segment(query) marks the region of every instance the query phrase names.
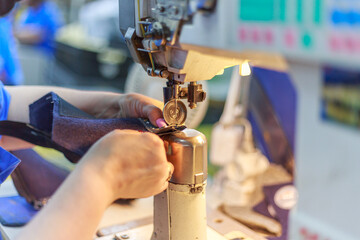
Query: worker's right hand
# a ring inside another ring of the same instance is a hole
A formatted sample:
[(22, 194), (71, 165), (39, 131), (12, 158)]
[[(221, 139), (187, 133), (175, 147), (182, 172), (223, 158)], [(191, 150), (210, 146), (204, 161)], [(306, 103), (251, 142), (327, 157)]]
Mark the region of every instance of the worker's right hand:
[(83, 170), (94, 179), (103, 183), (104, 188), (110, 191), (111, 198), (109, 203), (119, 198), (139, 198), (148, 197), (159, 193), (166, 189), (168, 185), (169, 172), (173, 171), (173, 165), (167, 162), (163, 141), (157, 135), (150, 133), (142, 133), (131, 130), (115, 130), (105, 136), (96, 143), (92, 147), (86, 154), (78, 167)]

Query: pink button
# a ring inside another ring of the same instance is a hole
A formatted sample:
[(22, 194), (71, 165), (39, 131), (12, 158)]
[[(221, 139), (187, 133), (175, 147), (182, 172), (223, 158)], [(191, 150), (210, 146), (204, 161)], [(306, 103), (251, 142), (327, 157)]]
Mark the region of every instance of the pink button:
[(357, 46), (356, 45), (355, 39), (353, 39), (349, 37), (345, 39), (345, 45), (347, 50), (351, 52), (355, 51)]
[(247, 39), (247, 30), (244, 28), (240, 28), (238, 32), (238, 37), (240, 41), (246, 41)]
[(303, 228), (300, 228), (299, 233), (300, 231), (300, 234), (304, 236), (308, 235), (308, 232), (306, 228), (305, 227), (301, 227)]
[(259, 30), (255, 29), (252, 31), (252, 33), (251, 37), (252, 35), (252, 40), (254, 43), (258, 43), (260, 40), (260, 34)]
[(329, 41), (330, 47), (330, 49), (334, 51), (338, 51), (341, 50), (341, 44), (342, 46), (341, 42), (342, 42), (340, 38), (336, 36), (331, 36)]
[(266, 30), (264, 34), (265, 36), (265, 40), (267, 44), (272, 44), (274, 39), (272, 31), (268, 30)]
[(296, 43), (296, 39), (295, 34), (292, 30), (287, 30), (284, 35), (284, 39), (286, 46), (291, 48), (295, 47)]

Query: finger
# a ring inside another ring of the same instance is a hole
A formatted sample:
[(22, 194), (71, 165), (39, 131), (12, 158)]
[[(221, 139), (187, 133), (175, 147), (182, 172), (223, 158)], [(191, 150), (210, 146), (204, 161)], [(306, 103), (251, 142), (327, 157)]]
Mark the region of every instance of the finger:
[(153, 105), (159, 108), (159, 109), (163, 109), (164, 105), (165, 104), (161, 101), (151, 98), (147, 96), (135, 93), (132, 94), (133, 98), (140, 102), (144, 105)]
[(166, 154), (168, 151), (169, 146), (169, 142), (168, 141), (164, 141), (164, 146)]
[(164, 103), (155, 99), (145, 96), (141, 96), (143, 95), (140, 96), (143, 98), (143, 101), (150, 105), (153, 105), (159, 108), (160, 109), (162, 109), (164, 107)]
[(174, 171), (174, 165), (172, 163), (168, 162), (167, 161), (169, 173), (172, 175)]
[(104, 137), (108, 138), (106, 137), (115, 138), (121, 138), (125, 135), (122, 134), (129, 134), (138, 135), (142, 133), (140, 132), (135, 130), (127, 129), (116, 129), (112, 131), (103, 137), (106, 138)]
[(144, 108), (144, 112), (143, 112), (145, 116), (143, 117), (147, 117), (154, 126), (158, 126), (156, 122), (159, 118), (163, 118), (163, 114), (161, 110), (155, 106), (151, 105), (152, 106), (147, 106)]
[(168, 176), (166, 180), (167, 182), (171, 180), (174, 170), (174, 168), (173, 163), (172, 165), (169, 161), (168, 163)]
[(167, 181), (165, 181), (161, 188), (159, 192), (160, 193), (167, 189), (169, 184)]
[(156, 123), (158, 127), (163, 128), (161, 127), (166, 127), (167, 125), (167, 124), (163, 118), (160, 118), (156, 120)]

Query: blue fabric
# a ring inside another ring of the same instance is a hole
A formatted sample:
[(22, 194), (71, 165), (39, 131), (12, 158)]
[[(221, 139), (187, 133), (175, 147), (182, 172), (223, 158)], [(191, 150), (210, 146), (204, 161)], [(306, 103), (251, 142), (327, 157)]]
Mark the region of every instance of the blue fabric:
[(54, 49), (55, 41), (55, 36), (57, 31), (63, 24), (63, 19), (59, 9), (53, 2), (45, 0), (40, 6), (36, 7), (29, 7), (26, 11), (22, 16), (19, 22), (20, 27), (30, 27), (34, 28), (43, 32), (43, 38), (41, 42), (37, 46), (42, 49), (49, 53), (53, 53)]
[(295, 139), (296, 121), (296, 117), (297, 95), (295, 87), (287, 73), (270, 70), (262, 68), (254, 67), (252, 70), (264, 89), (265, 92), (269, 98), (274, 109), (276, 115), (282, 126), (293, 151), (295, 151)]
[(9, 108), (11, 98), (8, 92), (4, 89), (4, 85), (0, 82), (0, 121), (5, 120), (7, 120)]
[(116, 129), (129, 129), (143, 132), (148, 131), (138, 118), (105, 119), (97, 119), (75, 107), (54, 93), (52, 91), (29, 106), (30, 114), (30, 124), (36, 128), (41, 130), (51, 135), (51, 140), (63, 147), (81, 156), (85, 154), (87, 151), (95, 142), (108, 133)]
[(7, 178), (10, 175), (20, 162), (20, 160), (7, 151), (0, 147), (0, 184), (4, 182)]
[(12, 33), (11, 27), (11, 23), (8, 16), (0, 19), (0, 78), (2, 77), (1, 81), (2, 81), (6, 84), (13, 85), (17, 85), (23, 83), (23, 76), (21, 70), (20, 65), (17, 58), (17, 53), (14, 39)]
[(6, 197), (0, 198), (0, 221), (2, 225), (12, 227), (16, 227), (23, 226), (27, 223), (35, 216), (38, 211), (34, 209), (32, 205), (26, 202), (26, 201), (23, 197), (19, 196), (14, 196), (12, 197)]
[[(20, 160), (19, 160), (14, 156), (0, 147), (0, 185), (3, 181), (7, 180), (6, 179), (16, 167), (19, 164)], [(1, 120), (5, 120), (7, 119), (10, 101), (10, 96), (4, 88), (3, 84), (0, 81), (0, 122)]]

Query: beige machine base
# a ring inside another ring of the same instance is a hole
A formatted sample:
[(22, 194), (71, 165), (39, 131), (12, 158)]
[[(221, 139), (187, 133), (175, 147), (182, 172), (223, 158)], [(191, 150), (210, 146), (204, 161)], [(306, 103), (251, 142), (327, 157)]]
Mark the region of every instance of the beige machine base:
[[(121, 240), (125, 239), (132, 240), (142, 240), (151, 239), (151, 237), (153, 230), (153, 224), (150, 224), (143, 226), (128, 230), (129, 231), (120, 232), (115, 234), (115, 238), (117, 240)], [(207, 231), (207, 235), (209, 240), (228, 240), (228, 238), (226, 238), (221, 235), (214, 230), (209, 227), (208, 227)], [(105, 237), (99, 238), (99, 240), (113, 240), (114, 236), (109, 236)], [(242, 239), (249, 239), (247, 238), (239, 238)]]
[[(237, 239), (246, 240), (267, 240), (260, 236), (248, 228), (241, 224), (228, 217), (222, 213), (218, 211), (208, 211), (208, 217), (207, 240), (233, 240)], [(121, 225), (117, 225), (99, 230), (97, 234), (103, 237), (95, 238), (95, 240), (150, 240), (153, 230), (153, 221), (152, 217), (145, 218), (130, 222)]]

